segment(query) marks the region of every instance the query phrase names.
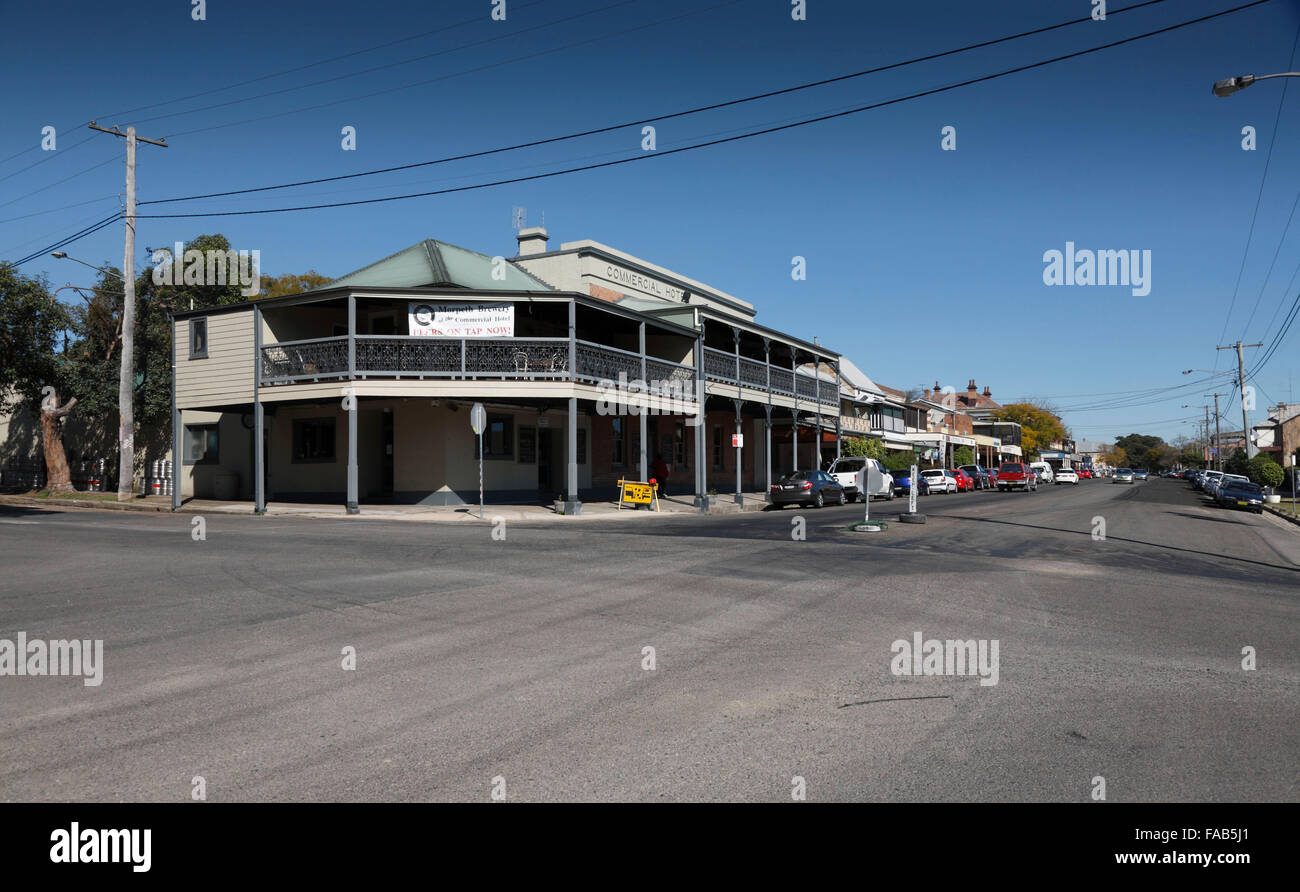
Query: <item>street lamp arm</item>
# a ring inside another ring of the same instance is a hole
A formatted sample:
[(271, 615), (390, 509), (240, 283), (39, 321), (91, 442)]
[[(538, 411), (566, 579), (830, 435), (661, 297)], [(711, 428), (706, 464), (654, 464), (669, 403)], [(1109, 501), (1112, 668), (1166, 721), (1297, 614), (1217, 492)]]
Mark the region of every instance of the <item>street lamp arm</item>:
[(1257, 81), (1282, 77), (1300, 77), (1300, 72), (1283, 72), (1259, 76), (1253, 75), (1247, 75), (1232, 77), (1217, 81), (1211, 90), (1215, 96), (1226, 97), (1250, 86)]

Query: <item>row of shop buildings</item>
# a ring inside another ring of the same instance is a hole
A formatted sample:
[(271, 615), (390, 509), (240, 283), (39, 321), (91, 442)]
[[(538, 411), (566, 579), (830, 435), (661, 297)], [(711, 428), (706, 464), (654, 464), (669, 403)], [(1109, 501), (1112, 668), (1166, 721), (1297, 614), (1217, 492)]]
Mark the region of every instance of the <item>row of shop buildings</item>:
[(582, 240), (551, 248), (544, 228), (520, 229), (516, 257), (494, 257), (427, 239), (308, 293), (177, 313), (173, 320), (173, 502), (191, 497), (252, 500), (260, 510), (269, 501), (336, 502), (357, 513), (366, 503), (457, 504), (479, 501), (479, 438), (471, 428), (471, 406), (483, 404), (483, 486), (494, 503), (562, 499), (576, 513), (584, 500), (612, 498), (620, 481), (658, 478), (666, 492), (696, 498), (765, 490), (785, 472), (826, 466), (852, 437), (876, 438), (888, 449), (913, 453), (922, 465), (952, 465), (954, 450), (969, 446), (984, 465), (1021, 457), (1019, 425), (993, 420), (1000, 409), (988, 387), (934, 388), (910, 393), (879, 384), (836, 349), (765, 327), (750, 302), (598, 242)]

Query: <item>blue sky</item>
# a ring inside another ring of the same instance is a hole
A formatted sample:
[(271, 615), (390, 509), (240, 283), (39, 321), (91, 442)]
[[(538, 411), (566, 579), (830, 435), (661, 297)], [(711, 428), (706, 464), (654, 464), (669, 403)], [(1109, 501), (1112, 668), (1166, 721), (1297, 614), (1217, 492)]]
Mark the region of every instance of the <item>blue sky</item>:
[[(1124, 46), (953, 91), (750, 140), (586, 173), (437, 197), (290, 214), (139, 221), (137, 263), (143, 269), (146, 248), (220, 231), (238, 248), (259, 249), (265, 272), (346, 273), (426, 236), (492, 254), (514, 254), (511, 207), (525, 206), (532, 226), (544, 218), (553, 242), (594, 238), (752, 301), (762, 323), (837, 348), (880, 382), (897, 386), (988, 384), (995, 398), (1045, 397), (1059, 405), (1076, 437), (1105, 440), (1131, 431), (1190, 436), (1211, 383), (1147, 396), (1142, 392), (1187, 385), (1181, 370), (1235, 368), (1220, 342), (1272, 340), (1300, 284), (1290, 281), (1300, 259), (1300, 224), (1286, 228), (1300, 185), (1300, 85), (1281, 78), (1221, 100), (1209, 92), (1219, 77), (1289, 70), (1300, 18), (1296, 0), (1272, 3)], [(205, 21), (193, 21), (187, 2), (45, 3), (6, 8), (0, 74), (7, 86), (0, 170), (0, 257), (16, 259), (115, 211), (122, 188), (121, 143), (80, 126), (92, 118), (168, 138), (170, 148), (139, 147), (140, 201), (330, 176), (468, 152), (661, 114), (881, 65), (1086, 16), (1091, 0), (913, 0), (897, 4), (807, 0), (807, 21), (793, 22), (785, 0), (508, 0), (506, 22), (490, 21), (491, 0), (286, 3), (208, 0)], [(917, 92), (1108, 42), (1242, 4), (1246, 0), (1175, 0), (1120, 14), (1130, 2), (1110, 2), (1108, 19), (792, 95), (658, 124), (661, 149)], [(232, 210), (352, 200), (473, 183), (642, 153), (638, 128), (597, 137), (389, 175), (235, 198), (140, 208), (142, 213)], [(1144, 297), (1124, 287), (1045, 286), (1043, 253), (1078, 248), (1151, 251), (1152, 288)], [(1299, 324), (1256, 379), (1259, 405), (1300, 397)], [(66, 248), (73, 257), (121, 265), (120, 223)], [(88, 283), (90, 270), (39, 257), (23, 270), (48, 273), (54, 285)], [(393, 41), (402, 42), (229, 90), (218, 88)], [(1237, 284), (1270, 144), (1276, 140), (1241, 281)], [(948, 326), (909, 335), (906, 315)], [(1241, 424), (1238, 403), (1223, 401), (1224, 427)], [(38, 148), (45, 125), (57, 127), (58, 150)], [(941, 127), (956, 127), (957, 151), (941, 151)], [(357, 127), (357, 151), (342, 151), (340, 129)], [(1257, 128), (1258, 150), (1242, 151), (1242, 127)], [(806, 281), (789, 276), (794, 255), (807, 258)], [(293, 89), (377, 66), (383, 70)]]

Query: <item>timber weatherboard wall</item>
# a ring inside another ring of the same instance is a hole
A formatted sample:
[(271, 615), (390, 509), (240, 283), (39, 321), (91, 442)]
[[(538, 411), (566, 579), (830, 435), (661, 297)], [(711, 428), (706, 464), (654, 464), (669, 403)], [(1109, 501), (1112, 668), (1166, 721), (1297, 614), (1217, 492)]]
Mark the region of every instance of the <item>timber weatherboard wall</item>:
[(189, 359), (190, 321), (194, 316), (174, 320), (173, 336), (178, 347), (176, 381), (176, 404), (179, 409), (245, 404), (253, 402), (253, 361), (255, 354), (254, 314), (250, 311), (215, 313), (206, 317), (208, 342), (207, 357), (202, 359)]

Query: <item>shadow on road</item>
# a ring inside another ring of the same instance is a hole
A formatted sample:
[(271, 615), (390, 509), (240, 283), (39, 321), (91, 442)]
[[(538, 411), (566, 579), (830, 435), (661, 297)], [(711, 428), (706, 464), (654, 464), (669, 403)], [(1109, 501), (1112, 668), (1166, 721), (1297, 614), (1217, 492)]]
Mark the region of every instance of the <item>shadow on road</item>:
[[(1295, 573), (1300, 573), (1300, 567), (1274, 564), (1252, 559), (1189, 548), (1112, 535), (1106, 535), (1106, 541), (1117, 541), (1140, 545), (1169, 551), (1186, 553), (1201, 558), (1218, 558), (1224, 560)], [(930, 516), (962, 521), (1013, 526), (1063, 533), (1078, 536), (1091, 537), (1091, 532), (1025, 523), (1014, 521), (958, 515), (932, 514)], [(1208, 519), (1199, 516), (1197, 519)]]

